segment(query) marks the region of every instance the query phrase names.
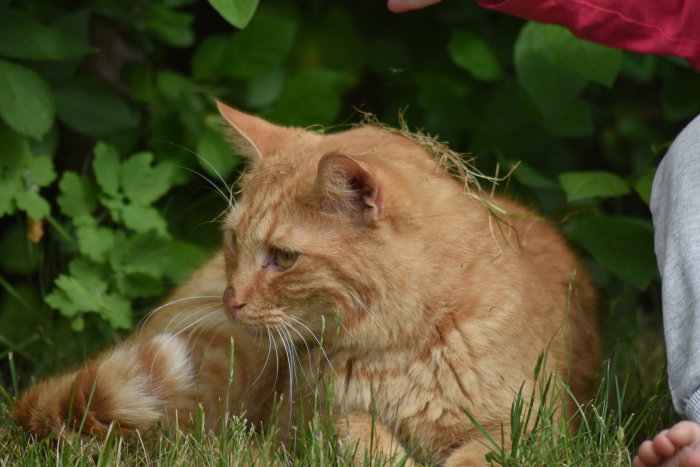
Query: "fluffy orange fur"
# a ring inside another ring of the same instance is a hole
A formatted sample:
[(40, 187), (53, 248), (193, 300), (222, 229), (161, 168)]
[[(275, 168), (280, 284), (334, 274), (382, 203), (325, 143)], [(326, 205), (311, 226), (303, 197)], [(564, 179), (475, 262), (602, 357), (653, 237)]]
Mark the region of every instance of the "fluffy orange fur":
[[(339, 133), (323, 135), (296, 128), (281, 127), (219, 104), (238, 150), (250, 158), (249, 168), (240, 183), (241, 195), (226, 217), (223, 248), (185, 283), (127, 341), (77, 371), (49, 379), (28, 390), (15, 408), (20, 424), (38, 435), (57, 430), (70, 419), (87, 432), (103, 433), (114, 420), (123, 432), (148, 429), (176, 412), (182, 420), (201, 403), (213, 428), (223, 410), (244, 415), (255, 426), (269, 419), (277, 396), (284, 396), (280, 415), (310, 399), (323, 380), (333, 382), (332, 418), (342, 442), (359, 453), (371, 448), (381, 455), (436, 459), (448, 466), (482, 465), (486, 451), (480, 433), (464, 414), (465, 409), (499, 440), (501, 429), (508, 430), (510, 405), (521, 386), (526, 395), (534, 389), (534, 368), (541, 353), (548, 352), (544, 371), (558, 374), (582, 403), (587, 400), (600, 361), (594, 289), (571, 249), (549, 224), (517, 204), (498, 197), (488, 199), (508, 212), (499, 223), (477, 196), (472, 196), (416, 140), (371, 125)], [(283, 435), (292, 429), (292, 417), (279, 416)], [(235, 372), (229, 381), (229, 359), (233, 339)]]

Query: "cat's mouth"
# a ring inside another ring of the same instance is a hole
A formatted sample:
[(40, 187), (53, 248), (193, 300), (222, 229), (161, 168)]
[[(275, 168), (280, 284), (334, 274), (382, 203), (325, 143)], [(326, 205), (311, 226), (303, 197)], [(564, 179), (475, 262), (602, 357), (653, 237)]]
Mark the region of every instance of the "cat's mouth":
[(236, 324), (240, 325), (247, 334), (257, 337), (263, 337), (268, 336), (275, 332), (275, 329), (279, 329), (283, 328), (287, 325), (284, 311), (277, 309), (258, 311), (246, 310), (239, 313), (234, 317), (229, 314), (229, 316)]

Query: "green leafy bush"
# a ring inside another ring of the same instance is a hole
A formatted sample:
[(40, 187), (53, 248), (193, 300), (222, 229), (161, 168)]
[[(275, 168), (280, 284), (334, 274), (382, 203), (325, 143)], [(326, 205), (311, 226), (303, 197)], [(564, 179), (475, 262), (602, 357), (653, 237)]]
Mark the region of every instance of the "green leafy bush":
[(700, 108), (700, 79), (678, 60), (631, 54), (580, 40), (561, 27), (535, 24), (480, 9), (471, 2), (449, 2), (418, 12), (394, 16), (379, 1), (355, 3), (210, 0), (210, 4), (188, 0), (100, 0), (67, 4), (54, 0), (2, 2), (0, 19), (0, 283), (6, 292), (0, 303), (0, 357), (14, 351), (21, 375), (42, 372), (86, 347), (105, 345), (117, 330), (132, 329), (159, 296), (186, 277), (218, 243), (214, 219), (227, 207), (228, 188), (242, 164), (222, 137), (213, 102), (216, 98), (283, 124), (336, 126), (360, 120), (355, 108), (374, 113), (389, 124), (397, 124), (401, 111), (410, 125), (438, 135), (456, 149), (474, 154), (483, 173), (501, 175), (518, 165), (508, 182), (510, 194), (542, 209), (589, 257), (596, 280), (619, 314), (633, 314), (642, 306), (658, 311), (658, 281), (652, 248), (652, 231), (646, 205), (656, 164), (669, 141)]

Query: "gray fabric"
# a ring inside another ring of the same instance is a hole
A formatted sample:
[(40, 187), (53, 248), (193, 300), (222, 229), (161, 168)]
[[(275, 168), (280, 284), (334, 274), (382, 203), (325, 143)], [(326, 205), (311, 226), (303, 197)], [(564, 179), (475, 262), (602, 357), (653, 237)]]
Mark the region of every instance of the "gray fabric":
[(650, 205), (655, 231), (655, 249), (662, 281), (663, 318), (667, 352), (669, 383), (674, 406), (678, 413), (696, 422), (700, 422), (700, 334), (700, 117), (697, 117), (680, 133), (661, 162), (654, 180)]

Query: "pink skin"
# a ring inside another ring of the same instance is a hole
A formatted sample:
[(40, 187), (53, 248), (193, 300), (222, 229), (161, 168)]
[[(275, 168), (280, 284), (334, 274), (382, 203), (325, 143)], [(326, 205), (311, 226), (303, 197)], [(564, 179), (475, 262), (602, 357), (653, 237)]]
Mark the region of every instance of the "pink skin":
[(389, 10), (395, 13), (402, 13), (408, 11), (419, 9), (435, 4), (440, 2), (442, 0), (388, 0), (387, 6)]
[(700, 467), (700, 425), (687, 421), (678, 423), (669, 429), (661, 431), (651, 440), (644, 441), (639, 447), (637, 455), (633, 461), (633, 467), (651, 467), (655, 466), (674, 467)]

